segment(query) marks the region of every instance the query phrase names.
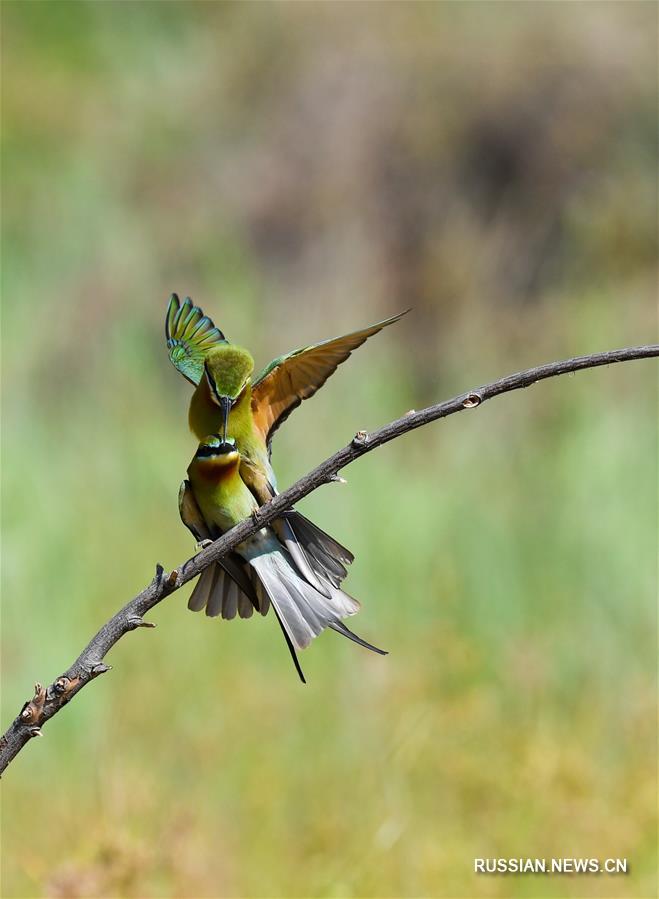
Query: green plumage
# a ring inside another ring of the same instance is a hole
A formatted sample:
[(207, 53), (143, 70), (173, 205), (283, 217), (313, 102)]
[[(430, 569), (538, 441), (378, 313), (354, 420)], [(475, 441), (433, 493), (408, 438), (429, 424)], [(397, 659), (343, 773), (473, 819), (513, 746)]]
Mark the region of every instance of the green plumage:
[[(166, 329), (172, 362), (196, 387), (190, 403), (189, 422), (191, 430), (203, 443), (189, 470), (190, 484), (182, 491), (180, 509), (184, 521), (197, 538), (207, 532), (213, 539), (276, 495), (276, 480), (269, 456), (273, 433), (302, 401), (314, 395), (357, 347), (402, 316), (398, 315), (348, 334), (307, 346), (276, 358), (252, 380), (254, 362), (248, 351), (230, 343), (189, 298), (181, 307), (174, 296), (168, 309)], [(295, 510), (288, 511), (267, 528), (268, 538), (255, 536), (235, 552), (244, 560), (236, 567), (226, 558), (218, 564), (224, 571), (202, 575), (191, 598), (191, 608), (226, 617), (249, 612), (249, 602), (265, 613), (268, 596), (273, 604), (293, 656), (326, 626), (363, 643), (343, 626), (341, 618), (356, 612), (359, 604), (340, 589), (354, 556), (343, 546)], [(227, 581), (232, 580), (241, 587), (238, 596)], [(214, 463), (209, 462), (209, 451), (213, 448)], [(231, 445), (230, 454), (220, 448)]]
[(195, 307), (188, 296), (182, 305), (175, 292), (170, 299), (165, 322), (165, 332), (170, 359), (180, 373), (195, 386), (199, 383), (204, 371), (204, 363), (207, 353), (214, 347), (228, 342), (222, 333), (197, 305)]
[[(304, 677), (295, 650), (303, 649), (326, 628), (330, 628), (368, 649), (381, 654), (385, 652), (363, 640), (346, 627), (341, 620), (358, 612), (359, 603), (339, 588), (327, 583), (321, 585), (299, 548), (288, 519), (283, 519), (263, 528), (235, 547), (234, 551), (203, 572), (189, 600), (189, 608), (200, 612), (203, 607), (209, 617), (249, 617), (252, 608), (257, 608), (264, 616), (272, 605), (299, 675), (304, 682)], [(240, 457), (234, 440), (224, 441), (217, 437), (211, 437), (200, 445), (188, 469), (188, 480), (182, 486), (179, 496), (179, 507), (182, 519), (198, 539), (206, 534), (214, 539), (255, 512), (259, 505), (240, 475)]]

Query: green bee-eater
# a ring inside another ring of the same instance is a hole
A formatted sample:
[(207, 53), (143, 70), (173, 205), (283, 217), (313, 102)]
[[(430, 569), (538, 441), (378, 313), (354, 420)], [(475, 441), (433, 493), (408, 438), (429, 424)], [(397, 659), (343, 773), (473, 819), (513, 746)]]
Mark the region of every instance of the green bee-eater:
[[(403, 313), (358, 331), (279, 356), (253, 379), (254, 362), (248, 351), (230, 343), (212, 321), (187, 297), (182, 305), (174, 293), (167, 311), (165, 331), (171, 360), (176, 367), (195, 387), (189, 410), (189, 426), (200, 441), (211, 433), (235, 440), (240, 457), (240, 475), (260, 506), (276, 494), (276, 479), (270, 460), (272, 438), (277, 428), (303, 400), (314, 395), (341, 363), (371, 336), (398, 320)], [(326, 582), (337, 588), (347, 573), (345, 566), (353, 560), (352, 553), (299, 513), (292, 510), (286, 514), (286, 544), (300, 569), (324, 591)]]
[[(359, 603), (341, 590), (331, 586), (323, 593), (307, 580), (279, 538), (275, 526), (267, 526), (235, 547), (234, 551), (202, 572), (188, 605), (194, 610), (205, 608), (208, 615), (222, 614), (223, 618), (250, 617), (254, 607), (265, 616), (271, 603), (283, 632), (300, 678), (305, 680), (295, 650), (305, 648), (324, 628), (330, 628), (375, 652), (384, 653), (351, 632), (340, 620), (358, 612)], [(202, 441), (188, 469), (188, 480), (183, 482), (179, 496), (181, 519), (199, 541), (216, 538), (247, 517), (258, 508), (257, 501), (241, 477), (241, 459), (234, 439), (211, 436)]]

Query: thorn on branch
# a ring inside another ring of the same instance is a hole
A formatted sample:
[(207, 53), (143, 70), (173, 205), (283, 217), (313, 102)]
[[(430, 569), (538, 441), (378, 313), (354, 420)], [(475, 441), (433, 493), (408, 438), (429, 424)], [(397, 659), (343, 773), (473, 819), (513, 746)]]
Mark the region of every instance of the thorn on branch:
[(178, 570), (175, 569), (167, 575), (163, 567), (159, 562), (156, 566), (156, 572), (152, 584), (164, 592), (172, 590), (175, 586), (178, 575)]
[(360, 447), (365, 446), (368, 442), (369, 436), (366, 430), (359, 430), (355, 435), (352, 441), (352, 445), (356, 447)]
[(167, 578), (166, 585), (167, 589), (172, 589), (175, 587), (178, 576), (178, 569), (173, 569), (169, 574)]
[(156, 623), (150, 621), (146, 621), (140, 616), (136, 615), (132, 615), (127, 618), (127, 623), (130, 629), (135, 629), (140, 627), (151, 628), (156, 628)]
[(98, 676), (111, 670), (111, 666), (108, 666), (103, 663), (100, 663), (93, 666), (90, 670), (90, 675), (92, 679)]

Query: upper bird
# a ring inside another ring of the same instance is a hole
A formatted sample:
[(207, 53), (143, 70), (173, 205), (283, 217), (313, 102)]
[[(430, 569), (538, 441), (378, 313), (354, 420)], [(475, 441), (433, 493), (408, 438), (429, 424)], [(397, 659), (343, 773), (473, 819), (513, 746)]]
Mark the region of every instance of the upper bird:
[[(260, 506), (269, 501), (276, 492), (276, 479), (270, 462), (271, 444), (275, 431), (302, 400), (313, 396), (342, 362), (370, 337), (401, 318), (402, 313), (358, 331), (293, 351), (272, 361), (254, 378), (254, 360), (247, 350), (230, 343), (222, 332), (188, 296), (182, 304), (176, 294), (171, 295), (164, 326), (171, 363), (196, 387), (189, 408), (189, 426), (198, 439), (203, 441), (208, 435), (219, 434), (223, 441), (234, 440), (240, 459), (240, 475)], [(286, 514), (289, 537), (287, 547), (308, 578), (310, 567), (315, 577), (337, 588), (346, 575), (345, 565), (353, 560), (352, 554), (298, 512), (292, 511)]]

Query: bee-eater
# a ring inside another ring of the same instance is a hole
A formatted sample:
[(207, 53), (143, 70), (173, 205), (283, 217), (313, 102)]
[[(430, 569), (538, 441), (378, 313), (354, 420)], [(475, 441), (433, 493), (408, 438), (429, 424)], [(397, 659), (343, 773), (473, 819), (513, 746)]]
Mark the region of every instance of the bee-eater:
[[(221, 614), (223, 618), (250, 617), (254, 607), (265, 616), (271, 604), (283, 632), (300, 678), (305, 681), (295, 650), (305, 648), (324, 628), (330, 628), (375, 652), (386, 654), (350, 631), (340, 620), (358, 612), (359, 603), (340, 589), (331, 586), (324, 594), (306, 579), (271, 526), (266, 526), (241, 543), (228, 555), (202, 572), (190, 599), (189, 606), (194, 610), (205, 608), (208, 616)], [(198, 540), (215, 539), (256, 510), (259, 505), (241, 477), (241, 459), (234, 439), (215, 435), (206, 438), (200, 445), (188, 469), (188, 480), (183, 482), (179, 495), (179, 506), (182, 520)]]
[[(355, 332), (294, 351), (275, 359), (253, 379), (254, 361), (247, 350), (229, 343), (225, 336), (189, 297), (181, 304), (177, 295), (172, 294), (167, 312), (165, 328), (171, 362), (196, 387), (189, 408), (189, 426), (200, 441), (207, 435), (219, 433), (225, 441), (229, 437), (235, 440), (240, 457), (240, 475), (260, 506), (276, 494), (276, 479), (270, 460), (272, 439), (276, 430), (302, 400), (313, 396), (342, 362), (371, 336), (398, 320), (403, 313)], [(347, 573), (345, 566), (355, 558), (348, 550), (298, 512), (292, 510), (286, 514), (286, 544), (301, 570), (324, 591), (326, 582), (337, 588)]]

